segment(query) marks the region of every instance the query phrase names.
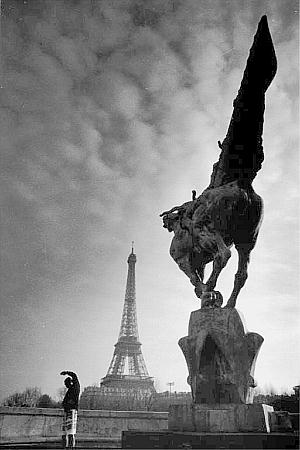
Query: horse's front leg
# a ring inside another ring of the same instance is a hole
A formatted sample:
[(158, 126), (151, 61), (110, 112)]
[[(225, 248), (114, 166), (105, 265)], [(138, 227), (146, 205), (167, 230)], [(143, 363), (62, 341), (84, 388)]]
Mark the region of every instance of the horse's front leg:
[(250, 253), (253, 247), (248, 245), (236, 245), (238, 253), (238, 269), (236, 273), (235, 278), (233, 290), (225, 307), (230, 308), (235, 308), (237, 298), (240, 291), (244, 285), (247, 279), (248, 275), (247, 269), (250, 257)]
[(194, 269), (193, 269), (197, 277), (195, 285), (194, 283), (193, 283), (195, 287), (195, 293), (198, 298), (202, 298), (202, 295), (205, 290), (206, 286), (204, 283), (204, 274), (205, 264), (202, 259), (200, 254), (198, 254), (195, 262), (195, 259), (192, 259), (193, 263), (192, 265)]
[(177, 250), (176, 252), (177, 249), (171, 246), (170, 253), (172, 257), (177, 264), (180, 269), (181, 270), (185, 273), (190, 280), (190, 281), (193, 285), (201, 290), (204, 285), (198, 274), (194, 268), (192, 263), (191, 260), (191, 256), (188, 254), (180, 254)]
[[(201, 275), (199, 275), (194, 266), (194, 262), (192, 253), (185, 251), (189, 243), (191, 248), (191, 242), (185, 242), (185, 246), (183, 246), (181, 240), (179, 240), (174, 237), (171, 244), (170, 250), (170, 254), (173, 259), (179, 267), (188, 277), (197, 290), (197, 296), (199, 296), (203, 289), (204, 284), (201, 278), (200, 279)], [(189, 241), (191, 236), (188, 236)]]
[(217, 252), (214, 252), (213, 267), (212, 273), (206, 283), (205, 291), (210, 292), (215, 288), (218, 278), (222, 270), (226, 265), (231, 255), (231, 250), (227, 247), (219, 233), (214, 233), (209, 236), (210, 241), (211, 240), (210, 244), (211, 248), (217, 247)]
[(196, 270), (194, 269), (192, 264), (190, 255), (186, 255), (177, 259), (176, 261), (180, 269), (189, 277), (190, 281), (197, 289), (202, 290), (204, 285), (204, 284), (201, 278)]

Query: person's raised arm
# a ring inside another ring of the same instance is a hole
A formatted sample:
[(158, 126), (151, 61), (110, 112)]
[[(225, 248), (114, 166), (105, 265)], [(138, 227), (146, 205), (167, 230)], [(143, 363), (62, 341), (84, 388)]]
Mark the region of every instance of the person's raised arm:
[(59, 374), (64, 375), (69, 375), (71, 377), (75, 387), (76, 387), (76, 389), (80, 390), (80, 384), (77, 376), (76, 373), (75, 373), (71, 371), (63, 371)]

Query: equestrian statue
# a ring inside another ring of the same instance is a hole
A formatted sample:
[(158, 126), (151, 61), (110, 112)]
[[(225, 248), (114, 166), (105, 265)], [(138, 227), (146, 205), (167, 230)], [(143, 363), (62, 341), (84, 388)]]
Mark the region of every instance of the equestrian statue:
[[(230, 248), (234, 245), (238, 253), (238, 268), (235, 276), (233, 289), (225, 307), (234, 308), (239, 293), (246, 281), (250, 254), (255, 246), (262, 218), (263, 204), (261, 197), (254, 191), (252, 183), (261, 167), (264, 157), (262, 139), (265, 102), (265, 93), (275, 76), (277, 65), (275, 52), (269, 30), (266, 16), (262, 16), (249, 55), (239, 91), (233, 103), (233, 112), (226, 136), (222, 143), (218, 142), (221, 151), (219, 159), (214, 165), (209, 185), (198, 198), (193, 190), (192, 200), (162, 213), (163, 225), (170, 232), (174, 232), (170, 250), (170, 254), (180, 268), (188, 277), (195, 288), (195, 292), (205, 306), (220, 306), (223, 301), (221, 293), (214, 290), (219, 276), (231, 256)], [(213, 261), (213, 270), (205, 283), (204, 281), (204, 271), (206, 264)]]

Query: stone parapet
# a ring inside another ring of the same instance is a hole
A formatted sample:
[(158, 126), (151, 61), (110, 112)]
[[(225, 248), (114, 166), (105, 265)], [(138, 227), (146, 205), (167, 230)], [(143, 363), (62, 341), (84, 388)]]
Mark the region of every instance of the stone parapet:
[[(110, 438), (114, 440), (121, 441), (121, 435), (123, 430), (158, 431), (166, 430), (168, 423), (168, 413), (164, 412), (130, 411), (79, 410), (78, 417), (77, 435), (78, 439), (84, 438), (95, 439), (105, 439)], [(0, 407), (0, 443), (12, 441), (11, 442), (23, 440), (37, 441), (41, 438), (60, 438), (63, 415), (63, 411), (59, 409), (33, 408)]]

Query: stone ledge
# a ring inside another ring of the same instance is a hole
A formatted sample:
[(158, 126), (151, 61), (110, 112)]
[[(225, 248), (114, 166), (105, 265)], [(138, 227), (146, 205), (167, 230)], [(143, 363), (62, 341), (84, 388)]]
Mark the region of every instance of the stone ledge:
[(0, 416), (7, 415), (35, 415), (56, 416), (63, 416), (63, 410), (58, 408), (46, 408), (24, 407), (17, 407), (1, 406), (0, 409)]
[[(134, 418), (138, 418), (145, 419), (149, 418), (158, 419), (168, 419), (168, 412), (144, 411), (127, 411), (105, 410), (89, 410), (79, 409), (77, 414), (83, 417), (103, 417)], [(55, 416), (63, 416), (63, 409), (55, 408), (12, 407), (1, 406), (0, 409), (0, 415), (32, 415)]]

